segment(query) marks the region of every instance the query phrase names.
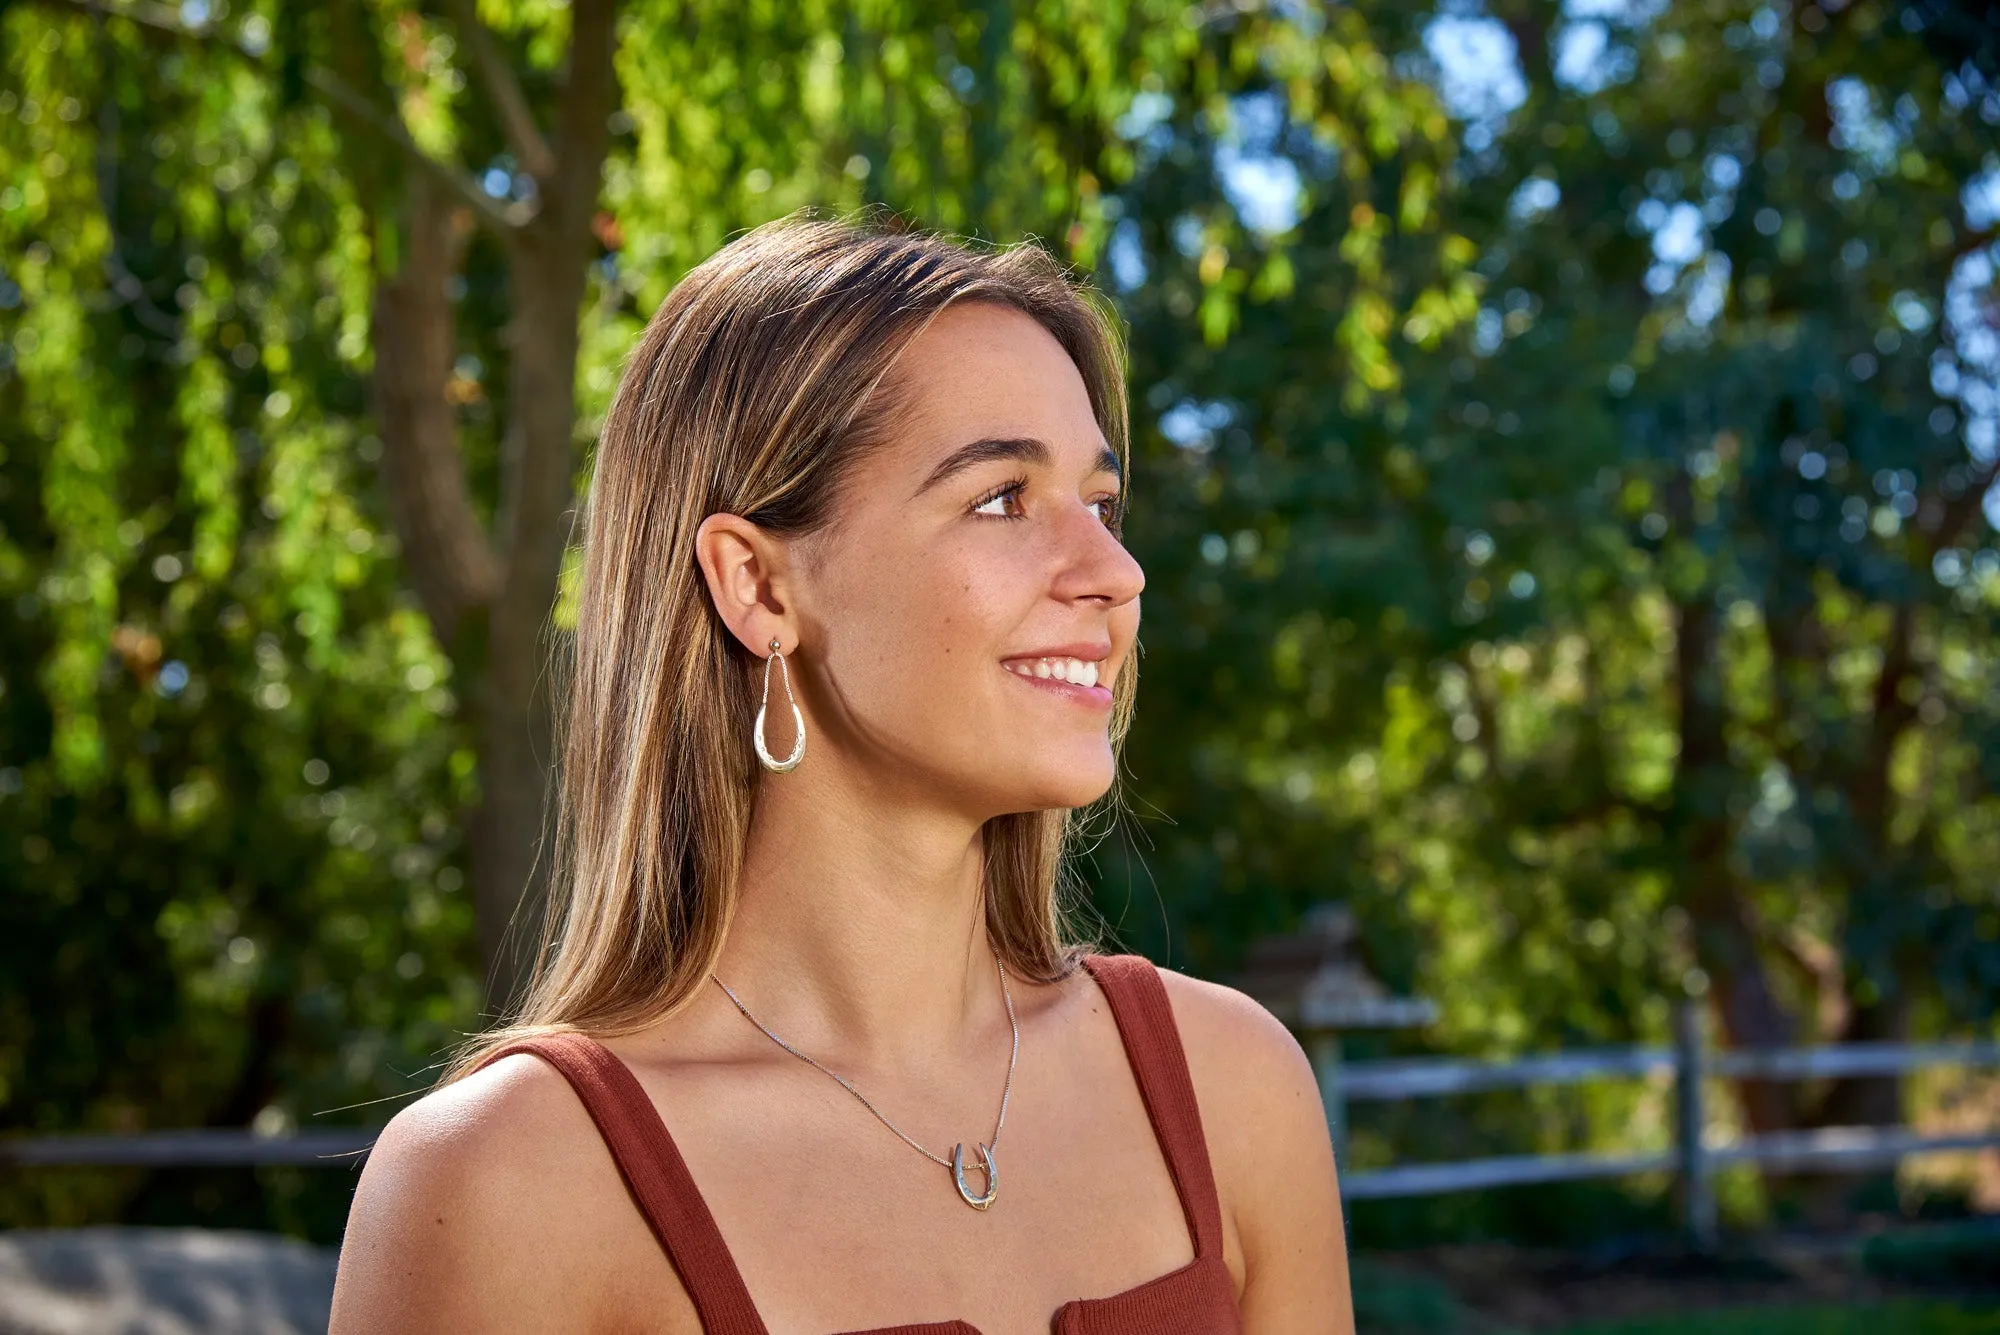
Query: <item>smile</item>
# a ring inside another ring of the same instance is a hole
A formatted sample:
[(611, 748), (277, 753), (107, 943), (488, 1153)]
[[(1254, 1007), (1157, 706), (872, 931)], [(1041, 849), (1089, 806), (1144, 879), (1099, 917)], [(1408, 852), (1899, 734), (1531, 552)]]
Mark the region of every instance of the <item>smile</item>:
[(1003, 667), (1017, 675), (1041, 679), (1050, 679), (1085, 687), (1097, 686), (1099, 675), (1099, 663), (1094, 661), (1062, 657), (1041, 657), (1030, 659), (1017, 659), (1004, 662)]
[(1027, 685), (1091, 709), (1110, 709), (1112, 705), (1112, 672), (1110, 668), (1110, 650), (1103, 648), (1090, 658), (1079, 658), (1073, 654), (1037, 654), (1000, 660), (1000, 665)]

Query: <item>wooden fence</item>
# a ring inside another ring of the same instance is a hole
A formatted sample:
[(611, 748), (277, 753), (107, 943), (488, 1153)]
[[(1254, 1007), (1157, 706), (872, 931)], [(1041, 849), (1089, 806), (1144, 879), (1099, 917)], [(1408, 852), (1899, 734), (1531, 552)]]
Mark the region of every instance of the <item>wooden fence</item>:
[[(1713, 1175), (1721, 1167), (1748, 1162), (1784, 1172), (1893, 1166), (1907, 1155), (2000, 1146), (2000, 1124), (1972, 1134), (1923, 1136), (1903, 1127), (1847, 1127), (1747, 1136), (1721, 1143), (1707, 1135), (1709, 1083), (1713, 1079), (1790, 1081), (1831, 1077), (1900, 1075), (1932, 1066), (2000, 1067), (2000, 1042), (1919, 1044), (1861, 1043), (1774, 1049), (1718, 1050), (1706, 1045), (1702, 1009), (1687, 1003), (1677, 1010), (1672, 1047), (1623, 1047), (1573, 1051), (1501, 1061), (1419, 1058), (1344, 1063), (1325, 1033), (1309, 1039), (1342, 1174), (1343, 1196), (1355, 1200), (1409, 1197), (1494, 1187), (1672, 1172), (1680, 1179), (1687, 1232), (1699, 1246), (1713, 1245), (1718, 1227)], [(1658, 1151), (1504, 1156), (1347, 1171), (1346, 1108), (1352, 1103), (1426, 1098), (1502, 1089), (1565, 1085), (1607, 1079), (1647, 1078), (1665, 1074), (1672, 1079), (1675, 1107), (1673, 1147)]]
[[(1713, 1177), (1720, 1167), (1748, 1162), (1783, 1171), (1891, 1166), (1907, 1155), (2000, 1146), (2000, 1126), (1964, 1135), (1923, 1136), (1902, 1127), (1856, 1127), (1748, 1136), (1723, 1144), (1706, 1135), (1708, 1084), (1711, 1080), (1797, 1080), (1849, 1076), (1899, 1075), (1932, 1066), (2000, 1067), (2000, 1043), (1854, 1044), (1758, 1050), (1714, 1050), (1704, 1042), (1701, 1012), (1689, 1004), (1677, 1012), (1672, 1047), (1625, 1047), (1573, 1051), (1501, 1061), (1427, 1058), (1342, 1062), (1336, 1034), (1320, 1030), (1307, 1035), (1342, 1172), (1342, 1195), (1351, 1200), (1411, 1197), (1485, 1188), (1671, 1172), (1680, 1178), (1688, 1232), (1699, 1245), (1713, 1244), (1718, 1229)], [(1349, 1171), (1346, 1148), (1347, 1108), (1352, 1104), (1663, 1075), (1672, 1079), (1676, 1113), (1674, 1146), (1655, 1151), (1502, 1156)], [(0, 1138), (0, 1165), (188, 1167), (266, 1165), (359, 1166), (377, 1131), (356, 1127), (264, 1135), (246, 1130), (212, 1129), (123, 1134), (78, 1134)]]

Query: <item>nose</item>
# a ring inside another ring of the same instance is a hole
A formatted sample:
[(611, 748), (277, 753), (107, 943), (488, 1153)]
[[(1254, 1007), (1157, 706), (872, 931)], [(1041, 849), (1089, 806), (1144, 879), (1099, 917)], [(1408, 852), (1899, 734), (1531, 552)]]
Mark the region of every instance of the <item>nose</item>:
[(1063, 601), (1096, 603), (1107, 610), (1125, 605), (1139, 597), (1145, 583), (1144, 571), (1129, 551), (1091, 506), (1079, 502), (1065, 519), (1062, 529), (1062, 544), (1065, 557), (1055, 583), (1054, 594)]

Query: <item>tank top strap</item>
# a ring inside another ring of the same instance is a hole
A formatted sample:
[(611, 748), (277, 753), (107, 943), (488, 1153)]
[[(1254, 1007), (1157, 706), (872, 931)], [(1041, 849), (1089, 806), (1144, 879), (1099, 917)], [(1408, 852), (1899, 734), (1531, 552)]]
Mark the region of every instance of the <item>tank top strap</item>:
[(490, 1053), (481, 1064), (523, 1052), (545, 1060), (565, 1077), (589, 1113), (619, 1169), (634, 1200), (652, 1228), (692, 1300), (707, 1335), (768, 1335), (722, 1236), (654, 1104), (625, 1063), (596, 1040), (575, 1032), (526, 1037)]
[(1167, 992), (1155, 965), (1139, 955), (1091, 955), (1082, 961), (1107, 997), (1143, 1099), (1194, 1238), (1197, 1256), (1221, 1256), (1222, 1242), (1220, 1203), (1191, 1077)]

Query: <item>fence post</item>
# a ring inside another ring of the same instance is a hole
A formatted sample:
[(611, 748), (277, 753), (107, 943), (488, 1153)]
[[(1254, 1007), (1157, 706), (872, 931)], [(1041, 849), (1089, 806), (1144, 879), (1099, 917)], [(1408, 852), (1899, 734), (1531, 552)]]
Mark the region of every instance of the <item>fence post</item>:
[(1715, 1249), (1718, 1233), (1718, 1215), (1710, 1162), (1706, 1153), (1704, 1130), (1706, 1118), (1704, 1085), (1707, 1063), (1704, 1027), (1705, 1010), (1700, 997), (1686, 997), (1677, 1004), (1674, 1015), (1677, 1157), (1686, 1232), (1691, 1247), (1704, 1253)]
[(1347, 1134), (1344, 1087), (1341, 1077), (1341, 1043), (1338, 1031), (1327, 1029), (1315, 1029), (1308, 1034), (1308, 1055), (1317, 1076), (1320, 1093), (1334, 1152), (1337, 1170), (1344, 1171), (1347, 1165)]

